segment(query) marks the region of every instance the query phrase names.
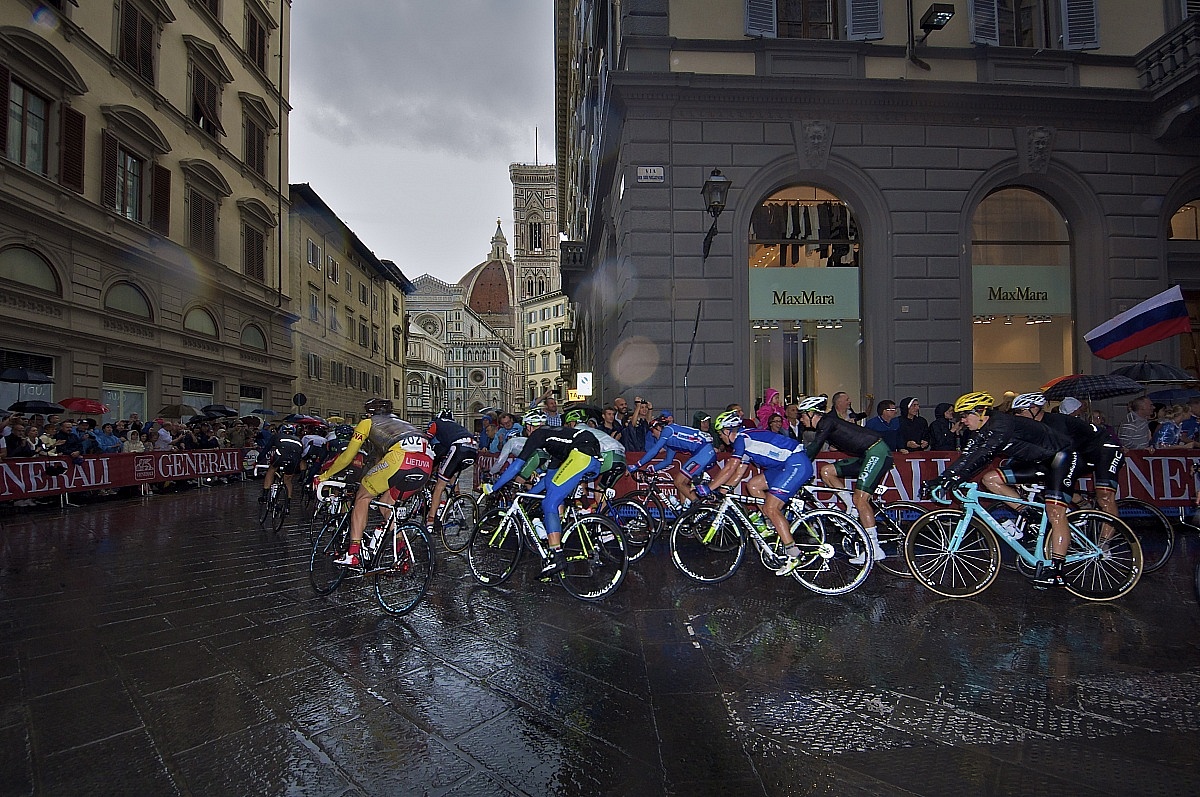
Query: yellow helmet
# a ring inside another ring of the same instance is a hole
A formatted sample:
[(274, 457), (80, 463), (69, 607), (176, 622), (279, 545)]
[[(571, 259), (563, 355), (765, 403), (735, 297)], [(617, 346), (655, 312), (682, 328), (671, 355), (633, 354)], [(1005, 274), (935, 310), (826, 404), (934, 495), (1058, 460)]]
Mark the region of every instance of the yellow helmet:
[(964, 413), (983, 409), (995, 407), (995, 400), (993, 396), (985, 392), (970, 392), (959, 397), (952, 406), (955, 413)]

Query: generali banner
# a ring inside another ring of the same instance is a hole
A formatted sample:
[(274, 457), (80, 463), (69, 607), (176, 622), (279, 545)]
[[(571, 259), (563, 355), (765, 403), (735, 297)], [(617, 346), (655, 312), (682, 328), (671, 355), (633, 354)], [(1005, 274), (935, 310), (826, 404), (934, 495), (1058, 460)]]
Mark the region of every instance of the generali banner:
[[(154, 452), (87, 456), (78, 465), (65, 458), (17, 458), (0, 461), (0, 501), (53, 497), (66, 493), (118, 488), (146, 483), (190, 480), (241, 473), (247, 449), (215, 449), (189, 452)], [(65, 473), (52, 475), (57, 469), (65, 466)]]

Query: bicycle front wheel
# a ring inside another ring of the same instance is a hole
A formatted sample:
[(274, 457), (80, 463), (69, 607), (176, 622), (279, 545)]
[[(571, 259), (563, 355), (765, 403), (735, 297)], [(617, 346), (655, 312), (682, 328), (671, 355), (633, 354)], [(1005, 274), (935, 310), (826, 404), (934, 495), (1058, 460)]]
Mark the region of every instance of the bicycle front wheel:
[(983, 591), (994, 581), (999, 571), (1000, 557), (997, 541), (992, 533), (975, 520), (965, 530), (957, 545), (952, 545), (957, 528), (964, 517), (964, 511), (954, 508), (930, 511), (915, 522), (908, 532), (905, 547), (905, 556), (913, 576), (927, 589), (947, 597), (968, 597)]
[(460, 553), (466, 549), (470, 541), (477, 514), (476, 503), (472, 496), (467, 494), (456, 494), (448, 502), (441, 514), (441, 536), (444, 546), (452, 553)]
[(717, 583), (732, 576), (743, 561), (748, 540), (745, 533), (734, 520), (727, 516), (717, 522), (717, 507), (706, 504), (692, 506), (672, 527), (670, 538), (670, 547), (672, 560), (677, 568), (689, 578), (702, 583)]
[(435, 573), (436, 563), (432, 542), (423, 524), (407, 521), (389, 532), (381, 542), (381, 548), (373, 563), (376, 597), (379, 604), (388, 614), (401, 615), (409, 613), (416, 607), (427, 593)]
[(315, 592), (322, 595), (331, 593), (339, 586), (347, 571), (345, 567), (333, 563), (345, 549), (349, 525), (349, 515), (330, 516), (317, 533), (310, 558), (309, 577)]
[(288, 515), (288, 511), (285, 511), (286, 492), (283, 492), (273, 501), (270, 504), (272, 508), (272, 515), (270, 522), (273, 529), (277, 533), (281, 530)]
[(881, 507), (876, 514), (876, 528), (879, 544), (886, 554), (885, 558), (876, 561), (876, 565), (894, 576), (905, 578), (913, 577), (904, 554), (905, 542), (909, 528), (928, 511), (926, 507), (913, 502), (897, 501)]
[(654, 521), (649, 512), (643, 504), (634, 498), (627, 497), (612, 502), (607, 511), (607, 516), (619, 526), (624, 534), (629, 560), (633, 562), (641, 558), (649, 549), (654, 530)]
[(850, 592), (865, 581), (873, 565), (872, 548), (870, 541), (861, 525), (848, 515), (836, 510), (822, 509), (806, 512), (791, 524), (791, 533), (802, 551), (799, 564), (792, 572), (792, 576), (808, 589), (819, 594), (836, 595)]
[(1172, 554), (1175, 543), (1175, 533), (1173, 525), (1164, 513), (1154, 505), (1136, 498), (1124, 498), (1117, 501), (1118, 516), (1134, 533), (1141, 547), (1145, 573), (1154, 572), (1163, 566)]
[(598, 515), (589, 515), (581, 518), (571, 525), (563, 532), (562, 545), (566, 560), (566, 568), (562, 576), (562, 584), (569, 593), (582, 600), (591, 601), (602, 600), (619, 587), (627, 571), (628, 559), (624, 537), (616, 523), (606, 517)]
[[(1067, 520), (1071, 530), (1071, 540), (1062, 574), (1067, 590), (1079, 597), (1095, 601), (1111, 600), (1127, 593), (1136, 585), (1143, 571), (1143, 555), (1138, 539), (1123, 521), (1097, 510), (1077, 510), (1067, 514)], [(1045, 551), (1048, 558), (1051, 551), (1051, 541), (1047, 538)]]
[(507, 517), (504, 510), (492, 510), (484, 515), (477, 523), (468, 543), (467, 552), (468, 565), (474, 578), (482, 584), (490, 586), (498, 586), (510, 578), (514, 573), (522, 551), (520, 532), (517, 519)]
[(268, 500), (262, 504), (260, 508), (259, 523), (261, 528), (266, 528), (268, 521), (271, 517), (275, 500), (273, 495), (268, 494)]

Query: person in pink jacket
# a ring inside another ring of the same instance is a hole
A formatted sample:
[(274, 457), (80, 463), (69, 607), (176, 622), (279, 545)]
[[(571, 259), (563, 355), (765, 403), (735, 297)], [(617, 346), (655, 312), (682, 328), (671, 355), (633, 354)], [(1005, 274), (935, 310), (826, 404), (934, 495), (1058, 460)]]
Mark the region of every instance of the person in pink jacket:
[(773, 415), (778, 415), (782, 417), (785, 415), (783, 402), (781, 397), (779, 391), (773, 388), (768, 388), (764, 393), (763, 401), (757, 410), (756, 415), (758, 428), (767, 430), (769, 418)]

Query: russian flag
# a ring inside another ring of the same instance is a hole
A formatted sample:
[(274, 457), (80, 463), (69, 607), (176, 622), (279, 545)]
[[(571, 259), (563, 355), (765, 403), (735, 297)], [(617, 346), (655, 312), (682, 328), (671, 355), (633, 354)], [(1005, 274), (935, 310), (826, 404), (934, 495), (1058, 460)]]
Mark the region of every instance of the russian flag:
[(1191, 323), (1180, 287), (1176, 286), (1141, 303), (1090, 331), (1084, 337), (1092, 352), (1100, 358), (1110, 359), (1138, 348), (1173, 336), (1191, 331)]

